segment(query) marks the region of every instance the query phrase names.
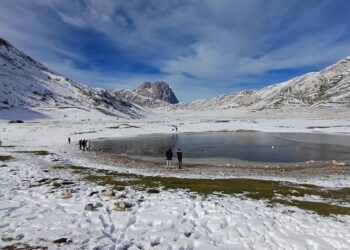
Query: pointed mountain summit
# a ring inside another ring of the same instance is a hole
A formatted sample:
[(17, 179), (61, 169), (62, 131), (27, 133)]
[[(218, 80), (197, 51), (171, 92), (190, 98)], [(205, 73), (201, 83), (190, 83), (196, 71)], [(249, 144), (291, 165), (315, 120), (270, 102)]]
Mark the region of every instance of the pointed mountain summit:
[(133, 91), (134, 92), (139, 95), (166, 102), (171, 104), (175, 104), (179, 102), (177, 98), (172, 90), (167, 83), (163, 81), (158, 81), (160, 82), (146, 82), (142, 84)]

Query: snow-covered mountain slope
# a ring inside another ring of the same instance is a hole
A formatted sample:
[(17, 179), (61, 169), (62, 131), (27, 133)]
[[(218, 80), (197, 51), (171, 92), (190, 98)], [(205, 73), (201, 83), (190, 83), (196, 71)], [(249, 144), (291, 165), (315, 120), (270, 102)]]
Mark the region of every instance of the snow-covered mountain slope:
[(0, 110), (18, 108), (22, 108), (32, 110), (40, 110), (40, 108), (52, 108), (59, 109), (76, 108), (90, 112), (96, 111), (104, 113), (106, 115), (136, 118), (144, 115), (146, 111), (142, 108), (127, 101), (121, 99), (112, 94), (108, 91), (103, 89), (94, 89), (73, 81), (52, 71), (43, 65), (35, 61), (31, 58), (11, 45), (6, 41), (0, 38)]
[(138, 87), (132, 91), (121, 89), (123, 90), (113, 90), (113, 94), (123, 99), (137, 104), (144, 107), (155, 108), (160, 107), (169, 106), (169, 104), (175, 104), (179, 102), (177, 98), (172, 90), (166, 82), (161, 81), (159, 82), (146, 82), (142, 84)]
[(199, 100), (189, 103), (182, 103), (177, 105), (177, 109), (208, 109), (246, 107), (254, 109), (260, 109), (296, 106), (311, 106), (350, 107), (350, 57), (348, 57), (324, 69), (319, 72), (309, 73), (282, 83), (269, 86), (259, 90), (248, 90), (219, 96), (214, 98), (203, 100)]
[(113, 90), (112, 92), (115, 96), (123, 99), (124, 100), (134, 103), (143, 107), (153, 108), (169, 106), (172, 105), (167, 102), (149, 97), (144, 96), (136, 93), (133, 91), (127, 90), (121, 89), (123, 90)]

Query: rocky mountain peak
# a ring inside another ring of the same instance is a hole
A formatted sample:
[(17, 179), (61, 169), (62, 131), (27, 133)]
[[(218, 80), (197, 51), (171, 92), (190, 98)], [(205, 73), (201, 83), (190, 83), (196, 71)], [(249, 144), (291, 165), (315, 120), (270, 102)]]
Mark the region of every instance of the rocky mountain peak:
[(171, 104), (175, 104), (179, 102), (177, 98), (172, 90), (166, 82), (162, 81), (159, 81), (155, 82), (146, 82), (142, 84), (134, 90), (136, 94), (155, 99), (167, 102)]

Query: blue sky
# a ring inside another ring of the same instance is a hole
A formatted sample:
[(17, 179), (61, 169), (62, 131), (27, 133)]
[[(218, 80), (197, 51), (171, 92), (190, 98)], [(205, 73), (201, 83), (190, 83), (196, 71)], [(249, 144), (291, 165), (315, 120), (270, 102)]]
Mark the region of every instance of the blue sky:
[(94, 87), (133, 89), (144, 81), (163, 80), (168, 82), (182, 102), (245, 89), (255, 89), (286, 80), (310, 71), (316, 71), (345, 57), (350, 55), (350, 0), (344, 0), (160, 0), (74, 0), (0, 0), (0, 36), (56, 71), (73, 79)]

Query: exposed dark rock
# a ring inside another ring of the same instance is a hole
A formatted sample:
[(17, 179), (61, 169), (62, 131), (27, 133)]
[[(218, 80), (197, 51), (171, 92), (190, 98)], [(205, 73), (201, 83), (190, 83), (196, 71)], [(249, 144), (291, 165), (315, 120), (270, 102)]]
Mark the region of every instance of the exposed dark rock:
[(66, 238), (60, 238), (58, 239), (53, 241), (54, 244), (65, 244), (70, 243), (73, 241)]
[(134, 92), (140, 95), (167, 102), (171, 104), (175, 104), (179, 102), (177, 98), (172, 90), (166, 82), (162, 81), (158, 82), (146, 82), (144, 83), (134, 90)]

